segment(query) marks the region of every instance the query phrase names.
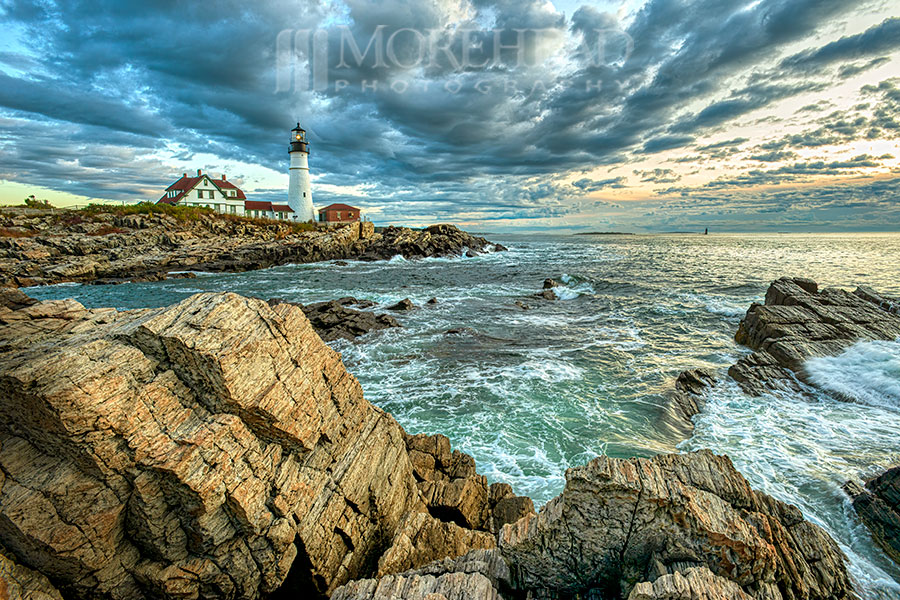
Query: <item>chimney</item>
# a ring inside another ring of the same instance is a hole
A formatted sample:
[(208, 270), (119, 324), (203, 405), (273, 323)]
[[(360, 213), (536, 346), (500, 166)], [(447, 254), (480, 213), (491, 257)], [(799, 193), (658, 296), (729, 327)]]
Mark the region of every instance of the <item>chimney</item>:
[(227, 178), (225, 173), (223, 173), (221, 177), (222, 177), (222, 181), (227, 181)]
[(185, 173), (187, 172), (183, 173), (182, 177), (185, 178), (187, 177), (187, 173)]
[(197, 175), (200, 176), (202, 175), (202, 173), (201, 169), (197, 169)]

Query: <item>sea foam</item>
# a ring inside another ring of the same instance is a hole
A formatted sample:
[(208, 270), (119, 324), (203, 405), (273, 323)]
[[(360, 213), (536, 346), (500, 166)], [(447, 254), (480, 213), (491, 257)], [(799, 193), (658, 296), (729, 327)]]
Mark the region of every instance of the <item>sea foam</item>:
[(831, 357), (819, 357), (808, 360), (804, 367), (809, 381), (819, 388), (842, 399), (868, 405), (891, 409), (900, 409), (900, 340), (895, 341), (869, 341), (856, 343), (839, 355)]

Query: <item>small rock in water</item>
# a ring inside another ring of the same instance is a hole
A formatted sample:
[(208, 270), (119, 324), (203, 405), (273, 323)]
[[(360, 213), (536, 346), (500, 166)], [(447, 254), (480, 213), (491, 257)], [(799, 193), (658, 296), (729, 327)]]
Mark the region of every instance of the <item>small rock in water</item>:
[(543, 289), (551, 289), (551, 288), (560, 286), (561, 284), (557, 281), (551, 278), (548, 278), (544, 280), (543, 285)]
[(535, 295), (546, 300), (557, 300), (558, 298), (554, 291), (551, 289), (545, 289), (542, 291)]
[(340, 260), (336, 260), (338, 261), (334, 261), (332, 264), (336, 266), (347, 266), (349, 263), (346, 261)]
[(478, 253), (473, 251), (474, 250), (468, 250), (465, 254), (466, 257), (469, 258), (473, 258), (478, 256), (479, 255)]
[(427, 301), (427, 304), (431, 305), (435, 305), (438, 304), (438, 301), (436, 297), (433, 297)]
[(406, 298), (395, 304), (391, 306), (387, 307), (387, 310), (398, 311), (407, 311), (411, 310), (415, 308), (415, 306), (410, 299)]
[(530, 306), (521, 301), (516, 300), (515, 304), (516, 306), (523, 310), (529, 310)]

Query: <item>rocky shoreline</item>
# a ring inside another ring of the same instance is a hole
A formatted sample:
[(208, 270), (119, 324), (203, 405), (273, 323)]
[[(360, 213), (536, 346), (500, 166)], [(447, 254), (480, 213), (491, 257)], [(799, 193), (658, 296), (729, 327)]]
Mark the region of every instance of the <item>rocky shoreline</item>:
[(162, 213), (140, 214), (93, 213), (65, 210), (30, 214), (6, 210), (0, 212), (0, 286), (22, 287), (70, 282), (114, 284), (129, 281), (152, 281), (175, 277), (191, 277), (193, 272), (240, 272), (287, 264), (339, 260), (386, 260), (398, 255), (408, 258), (474, 255), (504, 248), (483, 238), (470, 235), (451, 225), (436, 225), (420, 230), (391, 226), (377, 234), (371, 221), (334, 228), (300, 231), (286, 223), (202, 213), (189, 219)]
[[(363, 326), (354, 320), (386, 317), (348, 313), (349, 325), (337, 323), (354, 299), (304, 306), (225, 293), (197, 294), (167, 308), (123, 311), (85, 308), (73, 300), (37, 302), (14, 288), (0, 288), (0, 554), (0, 590), (11, 597), (84, 599), (297, 598), (446, 600), (563, 599), (695, 600), (699, 599), (816, 600), (856, 598), (843, 553), (823, 529), (805, 520), (798, 509), (752, 489), (728, 458), (704, 451), (639, 459), (598, 458), (567, 471), (565, 490), (539, 510), (505, 483), (488, 483), (470, 456), (454, 449), (443, 435), (410, 435), (387, 413), (365, 401), (358, 382), (321, 338), (351, 335)], [(774, 358), (778, 370), (742, 370), (763, 389), (781, 384), (792, 367), (776, 361), (801, 347), (812, 353), (836, 352), (854, 340), (892, 334), (895, 316), (890, 299), (809, 288), (793, 280), (778, 280), (762, 306), (752, 306), (738, 333)], [(692, 370), (676, 381), (674, 419), (689, 423), (714, 375)], [(897, 510), (896, 473), (855, 491), (862, 507), (867, 493)], [(809, 336), (826, 317), (833, 337)], [(834, 315), (844, 316), (854, 327), (842, 327)]]

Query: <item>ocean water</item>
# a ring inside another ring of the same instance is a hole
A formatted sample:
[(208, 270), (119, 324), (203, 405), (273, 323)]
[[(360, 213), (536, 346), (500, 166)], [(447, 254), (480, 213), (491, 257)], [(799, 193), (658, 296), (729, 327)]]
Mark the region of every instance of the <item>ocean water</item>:
[[(291, 265), (240, 274), (202, 274), (195, 279), (107, 286), (60, 285), (26, 290), (39, 299), (73, 297), (88, 306), (147, 307), (167, 305), (200, 291), (231, 291), (263, 298), (279, 297), (305, 303), (350, 295), (387, 305), (408, 297), (422, 308), (396, 315), (405, 327), (369, 335), (360, 342), (334, 342), (349, 370), (359, 378), (369, 400), (391, 412), (410, 433), (446, 433), (455, 447), (472, 454), (490, 481), (506, 481), (541, 505), (562, 490), (565, 469), (601, 454), (624, 457), (706, 448), (729, 455), (753, 486), (801, 508), (807, 518), (827, 529), (850, 558), (851, 571), (864, 598), (875, 600), (900, 599), (900, 571), (874, 546), (839, 487), (846, 479), (867, 477), (900, 458), (900, 341), (858, 343), (840, 356), (810, 361), (810, 399), (776, 394), (750, 399), (724, 376), (711, 392), (691, 438), (682, 442), (661, 418), (661, 402), (680, 370), (705, 366), (721, 373), (746, 351), (732, 341), (737, 324), (752, 301), (761, 302), (769, 282), (781, 276), (800, 276), (851, 289), (860, 283), (900, 297), (897, 269), (900, 234), (814, 235), (751, 235), (555, 236), (488, 236), (511, 250), (472, 258), (404, 260), (400, 257), (377, 263)], [(547, 276), (562, 281), (561, 300), (551, 302), (533, 297)], [(461, 334), (446, 334), (450, 328), (465, 328)], [(528, 311), (515, 306), (517, 299), (529, 305)], [(433, 296), (439, 304), (424, 305)]]

